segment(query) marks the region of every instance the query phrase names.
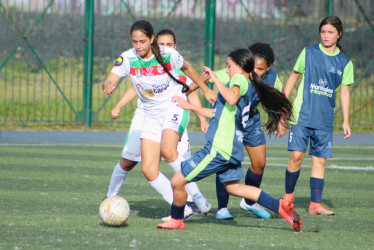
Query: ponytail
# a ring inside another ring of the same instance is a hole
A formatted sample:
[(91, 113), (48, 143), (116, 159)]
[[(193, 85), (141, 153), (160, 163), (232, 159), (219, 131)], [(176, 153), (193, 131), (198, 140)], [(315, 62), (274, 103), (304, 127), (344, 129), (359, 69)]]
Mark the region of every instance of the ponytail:
[(278, 127), (280, 121), (284, 127), (289, 128), (289, 123), (292, 119), (293, 116), (292, 111), (292, 104), (285, 95), (276, 89), (272, 87), (267, 84), (258, 76), (254, 70), (252, 70), (253, 84), (255, 90), (263, 108), (268, 115), (268, 119), (265, 125), (265, 130), (270, 134), (276, 131)]
[(152, 51), (155, 56), (155, 57), (160, 64), (168, 75), (176, 82), (181, 85), (182, 85), (182, 93), (185, 93), (189, 91), (189, 86), (177, 79), (172, 75), (167, 67), (164, 62), (161, 54), (159, 46), (156, 41), (156, 38), (151, 45), (151, 47)]

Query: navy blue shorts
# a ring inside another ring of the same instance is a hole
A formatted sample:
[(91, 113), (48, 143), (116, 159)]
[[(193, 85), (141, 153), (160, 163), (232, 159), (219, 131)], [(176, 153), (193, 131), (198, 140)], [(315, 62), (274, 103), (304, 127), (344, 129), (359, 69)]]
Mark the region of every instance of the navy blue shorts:
[(242, 168), (241, 163), (239, 162), (235, 164), (225, 159), (221, 154), (217, 152), (204, 147), (198, 151), (188, 160), (182, 162), (181, 167), (181, 173), (187, 180), (191, 182), (195, 182), (216, 173), (221, 183), (231, 181), (241, 180), (244, 176)]
[(318, 129), (307, 128), (302, 126), (296, 125), (291, 125), (289, 136), (288, 145), (288, 151), (297, 151), (305, 153), (310, 139), (309, 155), (324, 158), (331, 158), (332, 154), (333, 144), (333, 135), (332, 131), (326, 131)]
[(253, 147), (258, 146), (265, 144), (266, 144), (266, 141), (264, 132), (262, 128), (262, 125), (260, 120), (259, 120), (256, 122), (248, 127), (247, 126), (243, 132), (244, 139), (243, 137), (243, 143), (245, 146), (249, 146)]

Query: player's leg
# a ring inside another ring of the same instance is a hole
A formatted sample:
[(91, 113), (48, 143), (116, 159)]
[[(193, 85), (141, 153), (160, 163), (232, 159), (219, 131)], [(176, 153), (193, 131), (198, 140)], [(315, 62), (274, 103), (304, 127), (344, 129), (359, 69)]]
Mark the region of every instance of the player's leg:
[(224, 185), (220, 180), (218, 175), (216, 175), (216, 194), (218, 203), (218, 207), (216, 215), (216, 218), (220, 220), (228, 220), (233, 219), (233, 217), (230, 213), (227, 207), (228, 207), (229, 198), (229, 194), (226, 190), (225, 186)]
[(137, 162), (121, 158), (121, 159), (117, 164), (113, 171), (111, 179), (106, 197), (114, 196), (118, 195), (119, 192), (127, 176), (129, 171), (134, 167), (136, 166)]
[(325, 170), (326, 158), (330, 158), (332, 155), (332, 132), (318, 130), (314, 130), (311, 139), (310, 153), (312, 156), (312, 164), (310, 181), (311, 197), (311, 201), (309, 207), (309, 214), (326, 215), (334, 215), (334, 212), (326, 208), (321, 204), (322, 200), (322, 195), (324, 187), (325, 179)]
[(115, 167), (113, 171), (107, 194), (106, 197), (118, 195), (119, 192), (129, 172), (132, 168), (136, 166), (137, 162), (141, 162), (141, 153), (140, 136), (142, 131), (143, 123), (143, 113), (141, 109), (137, 109), (134, 116), (132, 120), (128, 131), (126, 135), (121, 155), (122, 157)]
[[(254, 146), (249, 145), (245, 145), (245, 148), (249, 156), (251, 163), (247, 171), (245, 179), (245, 184), (259, 188), (261, 184), (263, 176), (266, 163), (266, 147), (265, 140), (264, 135), (262, 141), (256, 145), (251, 144)], [(270, 218), (270, 214), (263, 208), (253, 201), (248, 199), (242, 199), (240, 203), (240, 207), (244, 210), (250, 211), (254, 213), (257, 217), (262, 218)], [(263, 135), (263, 131), (262, 134)]]
[[(163, 128), (161, 143), (161, 151), (162, 155), (172, 168), (174, 172), (178, 172), (181, 167), (181, 163), (185, 160), (185, 152), (177, 152), (178, 144), (181, 140), (181, 133), (183, 134), (186, 129), (188, 122), (189, 118), (189, 114), (188, 110), (184, 110), (177, 106), (172, 106), (168, 112), (165, 116), (165, 120)], [(187, 192), (192, 196), (192, 200), (197, 206), (200, 209), (201, 213), (205, 214), (211, 211), (211, 205), (203, 195), (199, 189), (196, 183), (192, 182), (186, 185)], [(186, 148), (186, 151), (189, 147), (189, 144)], [(187, 134), (183, 135), (187, 136)]]
[(288, 200), (278, 200), (274, 198), (268, 194), (257, 187), (245, 185), (241, 184), (239, 180), (235, 181), (227, 182), (224, 183), (227, 190), (230, 194), (236, 196), (241, 197), (255, 201), (265, 207), (278, 214), (282, 217), (287, 220), (287, 221), (292, 227), (296, 231), (301, 231), (302, 223), (300, 217), (297, 213), (294, 208), (293, 202)]
[(290, 157), (288, 161), (286, 170), (285, 179), (285, 194), (284, 199), (291, 200), (293, 201), (294, 197), (294, 192), (300, 173), (301, 164), (305, 156), (305, 153), (307, 148), (310, 135), (310, 130), (304, 127), (295, 125), (291, 125), (289, 136), (288, 145), (288, 151), (290, 151)]

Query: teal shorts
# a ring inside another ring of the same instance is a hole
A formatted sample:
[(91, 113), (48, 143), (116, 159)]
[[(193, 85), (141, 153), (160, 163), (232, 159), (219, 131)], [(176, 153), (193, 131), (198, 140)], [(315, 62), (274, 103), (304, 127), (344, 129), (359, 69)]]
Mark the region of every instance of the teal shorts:
[(293, 151), (306, 152), (309, 142), (310, 144), (309, 151), (309, 155), (324, 158), (331, 158), (332, 154), (333, 146), (333, 135), (332, 131), (328, 131), (317, 129), (309, 128), (297, 125), (291, 125), (289, 134), (288, 147), (288, 151)]
[(184, 177), (191, 182), (195, 182), (199, 180), (209, 176), (216, 173), (221, 183), (231, 181), (241, 180), (244, 176), (241, 164), (240, 162), (231, 162), (225, 159), (220, 153), (216, 152), (211, 152), (209, 147), (204, 147), (198, 151), (188, 160), (182, 162), (181, 167), (181, 172)]

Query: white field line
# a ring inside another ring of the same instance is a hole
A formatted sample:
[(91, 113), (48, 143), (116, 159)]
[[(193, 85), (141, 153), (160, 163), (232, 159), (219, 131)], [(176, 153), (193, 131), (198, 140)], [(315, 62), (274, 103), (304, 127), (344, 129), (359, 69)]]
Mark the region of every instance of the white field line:
[[(361, 167), (355, 166), (338, 166), (334, 164), (332, 165), (328, 165), (324, 168), (329, 169), (333, 169), (348, 170), (352, 170), (369, 171), (374, 171), (374, 166)], [(271, 166), (282, 167), (286, 168), (286, 164), (276, 163), (266, 163), (266, 166)], [(242, 164), (243, 165), (245, 166), (250, 164), (250, 161), (243, 161)], [(311, 165), (301, 165), (302, 168), (311, 168)]]

